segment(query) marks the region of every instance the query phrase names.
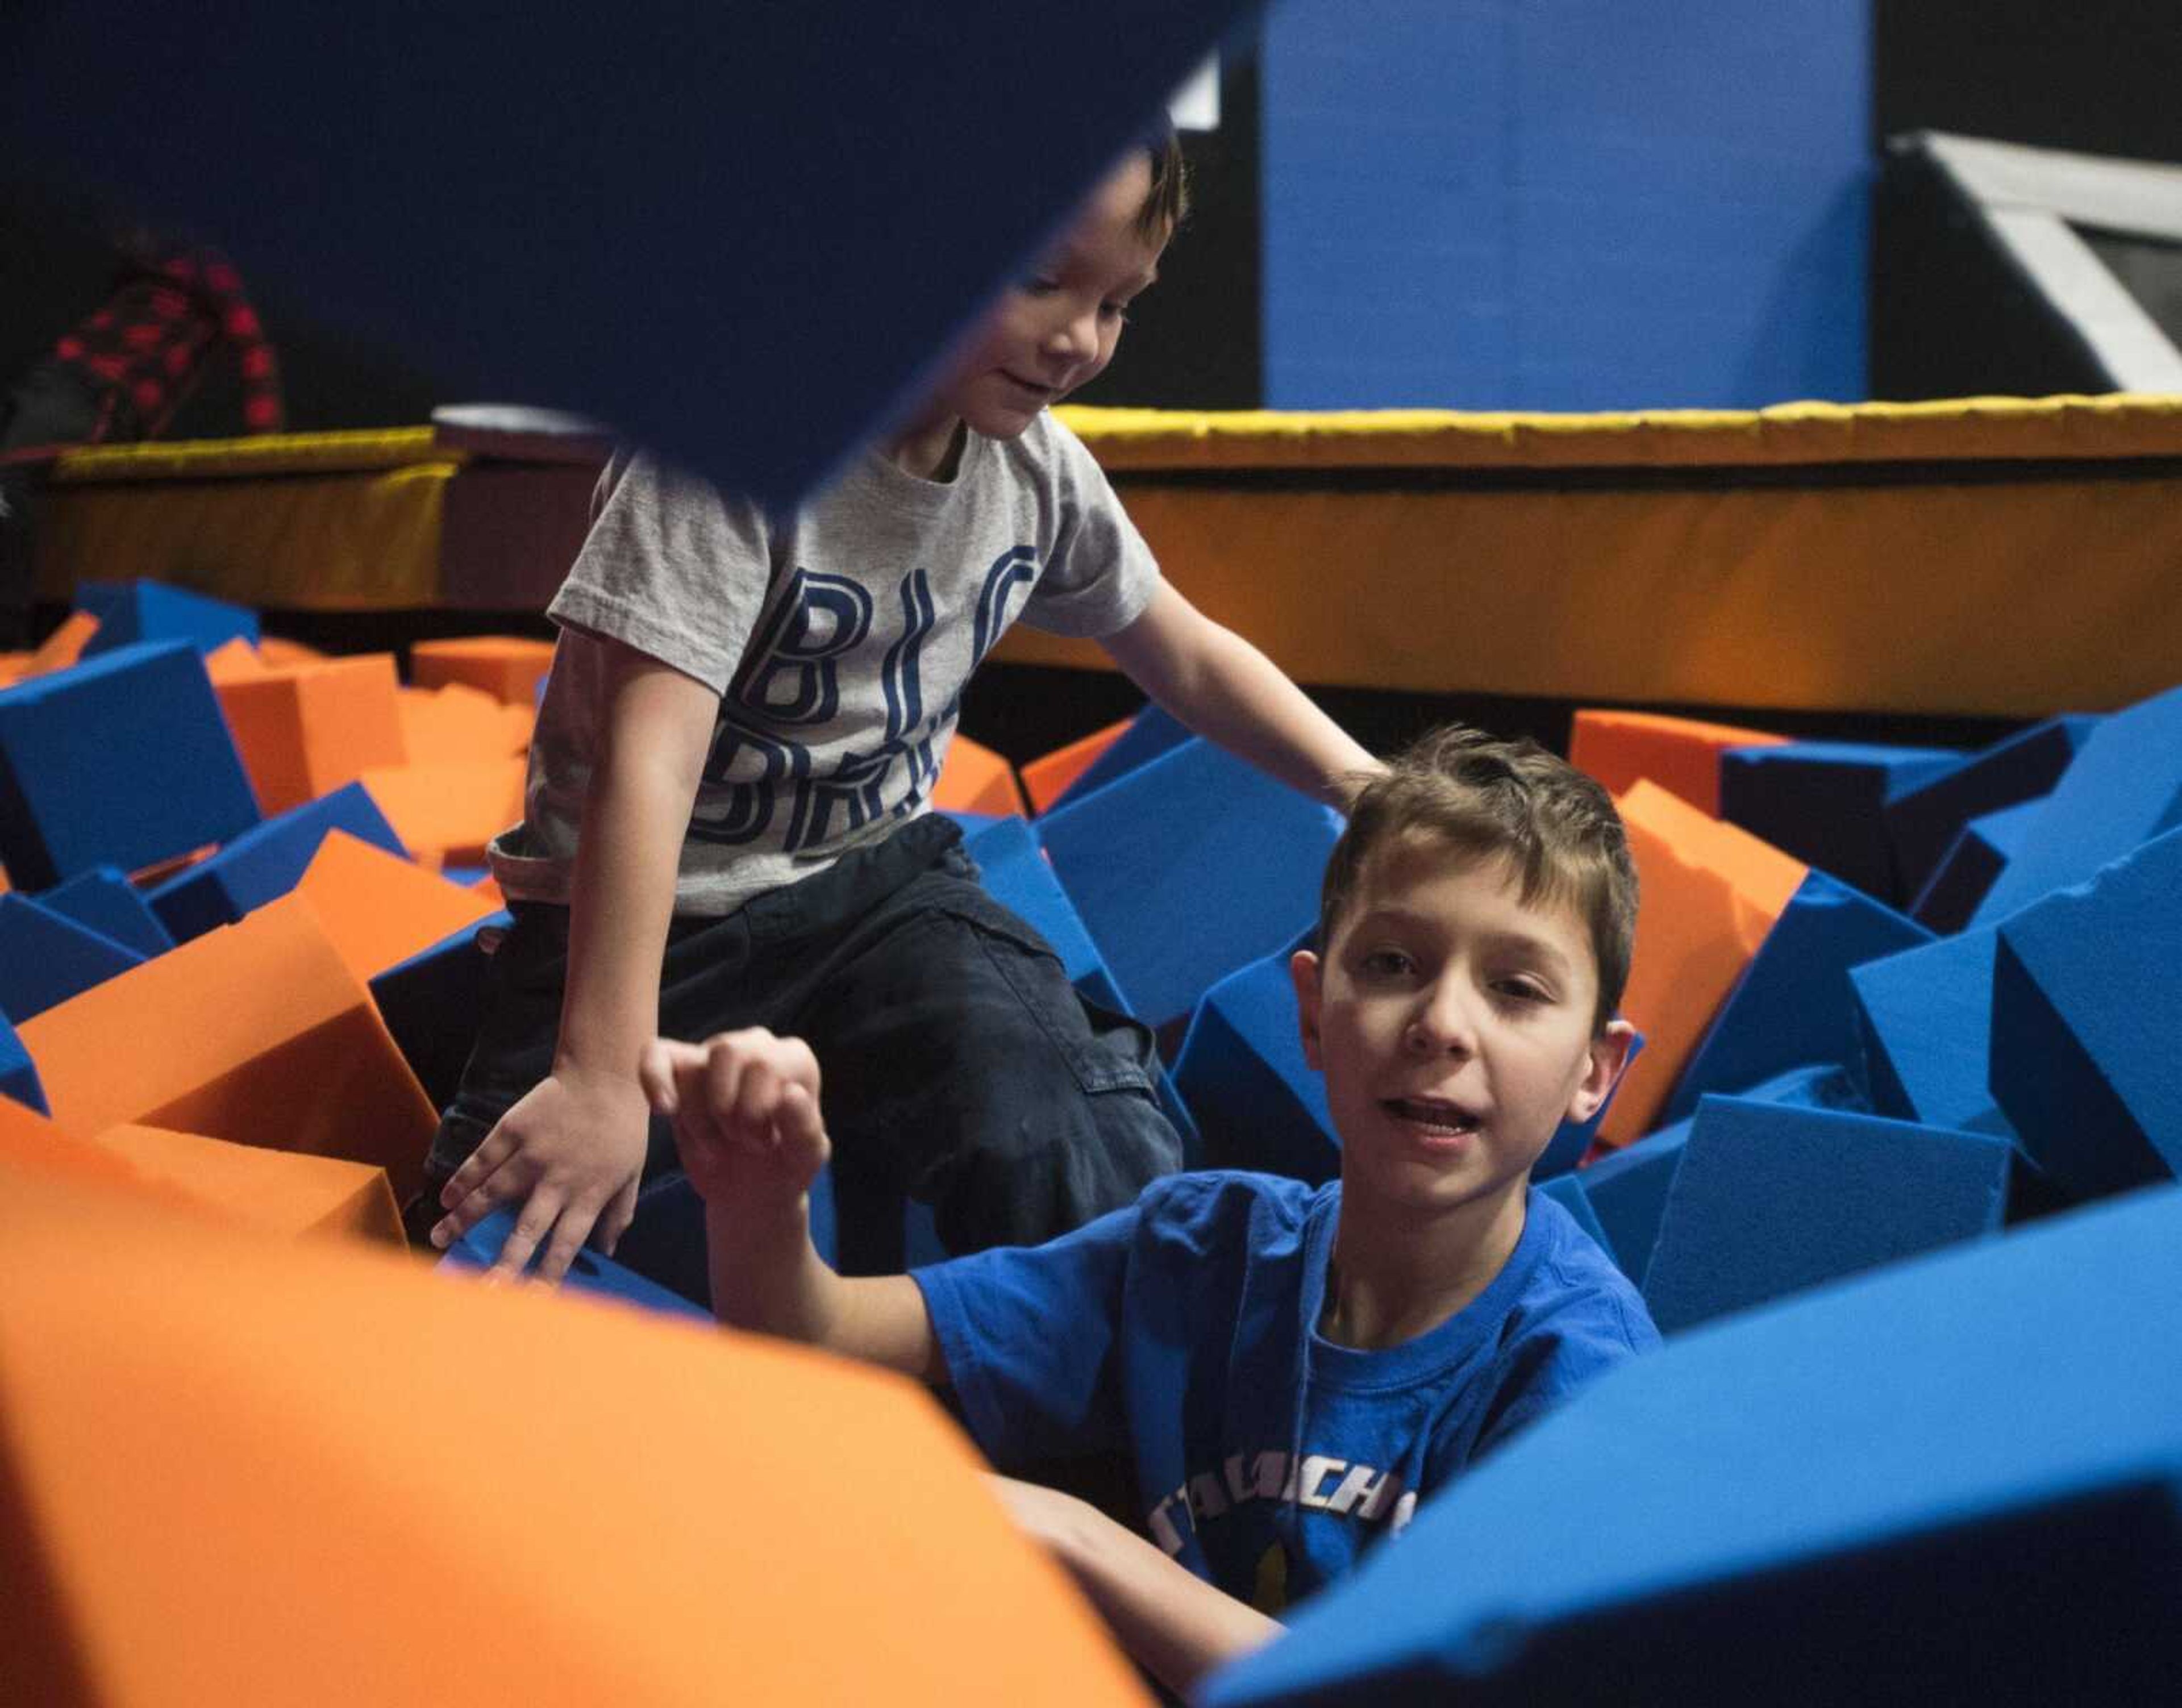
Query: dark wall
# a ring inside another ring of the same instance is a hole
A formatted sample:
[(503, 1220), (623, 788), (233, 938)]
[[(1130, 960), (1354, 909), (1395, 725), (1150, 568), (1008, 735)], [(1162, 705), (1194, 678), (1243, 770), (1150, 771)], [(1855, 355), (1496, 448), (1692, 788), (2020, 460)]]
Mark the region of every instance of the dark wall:
[(1875, 0), (1875, 142), (1908, 129), (1937, 129), (2027, 144), (2152, 160), (2182, 162), (2182, 6), (2174, 0)]
[(1110, 368), (1072, 400), (1084, 404), (1207, 409), (1255, 409), (1263, 401), (1259, 73), (1254, 53), (1239, 48), (1221, 57), (1220, 127), (1210, 132), (1185, 131), (1181, 139), (1193, 180), (1193, 211), (1162, 260), (1160, 282), (1132, 306), (1130, 323)]

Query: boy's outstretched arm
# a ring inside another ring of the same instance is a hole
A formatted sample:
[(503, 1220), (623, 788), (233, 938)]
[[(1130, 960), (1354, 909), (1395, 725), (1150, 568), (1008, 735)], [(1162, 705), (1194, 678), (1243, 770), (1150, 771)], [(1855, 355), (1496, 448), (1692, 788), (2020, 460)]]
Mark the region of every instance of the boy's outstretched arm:
[(844, 1279), (819, 1258), (809, 1235), (808, 1191), (831, 1152), (820, 1110), (819, 1067), (806, 1044), (756, 1028), (715, 1036), (701, 1045), (655, 1038), (644, 1053), (641, 1078), (652, 1107), (672, 1117), (683, 1166), (706, 1205), (709, 1266), (715, 1312), (728, 1324), (819, 1346), (942, 1385), (948, 1374), (920, 1287), (907, 1276)]
[(718, 697), (703, 684), (618, 642), (601, 640), (606, 651), (600, 754), (587, 789), (571, 893), (568, 959), (554, 1062), (549, 1075), (512, 1105), (441, 1191), (447, 1214), (432, 1230), (435, 1244), (447, 1245), (502, 1202), (518, 1206), (516, 1224), (492, 1269), (496, 1277), (519, 1276), (542, 1241), (540, 1279), (558, 1281), (595, 1228), (608, 1251), (630, 1223), (647, 1142), (649, 1109), (637, 1075), (641, 1052), (657, 1031), (660, 968), (673, 904), (679, 852), (717, 716)]
[(1075, 1495), (996, 1475), (990, 1479), (1022, 1531), (1044, 1545), (1069, 1572), (1130, 1655), (1171, 1690), (1185, 1694), (1210, 1670), (1282, 1634), (1283, 1626), (1191, 1573), (1151, 1543)]
[(1299, 790), (1343, 808), (1349, 791), (1339, 781), (1347, 774), (1379, 770), (1378, 761), (1328, 718), (1255, 646), (1199, 611), (1170, 583), (1161, 581), (1145, 610), (1129, 626), (1101, 643), (1110, 657), (1151, 699), (1195, 732)]

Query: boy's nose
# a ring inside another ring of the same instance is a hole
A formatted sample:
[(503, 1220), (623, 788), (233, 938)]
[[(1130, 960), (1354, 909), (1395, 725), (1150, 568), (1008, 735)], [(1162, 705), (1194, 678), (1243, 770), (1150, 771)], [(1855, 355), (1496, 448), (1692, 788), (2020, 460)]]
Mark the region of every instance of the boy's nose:
[(1057, 327), (1049, 345), (1051, 352), (1072, 362), (1082, 362), (1095, 356), (1098, 347), (1097, 313), (1094, 309), (1068, 318)]
[(1443, 991), (1433, 992), (1412, 1017), (1403, 1038), (1406, 1047), (1421, 1057), (1450, 1053), (1466, 1055), (1474, 1053), (1476, 1044), (1475, 1025), (1469, 1005), (1457, 992)]

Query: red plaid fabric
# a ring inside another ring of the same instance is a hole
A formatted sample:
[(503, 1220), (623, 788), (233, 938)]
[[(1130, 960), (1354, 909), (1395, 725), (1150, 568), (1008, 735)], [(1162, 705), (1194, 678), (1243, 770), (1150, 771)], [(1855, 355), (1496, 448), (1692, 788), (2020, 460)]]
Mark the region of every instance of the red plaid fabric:
[(282, 430), (285, 410), (275, 355), (233, 264), (214, 250), (199, 249), (147, 254), (99, 311), (55, 342), (53, 362), (75, 374), (97, 401), (97, 422), (86, 442), (155, 438), (197, 384), (219, 346), (234, 351), (244, 388), (243, 414), (247, 433), (260, 434)]

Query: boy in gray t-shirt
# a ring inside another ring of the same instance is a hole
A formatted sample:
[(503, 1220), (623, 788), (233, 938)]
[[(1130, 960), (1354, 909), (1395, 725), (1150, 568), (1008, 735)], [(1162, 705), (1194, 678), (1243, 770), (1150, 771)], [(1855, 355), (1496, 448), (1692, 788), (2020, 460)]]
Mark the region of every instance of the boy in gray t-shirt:
[(520, 1208), (497, 1270), (559, 1278), (588, 1236), (611, 1250), (634, 1218), (640, 1184), (673, 1156), (666, 1134), (651, 1135), (637, 1064), (653, 1032), (689, 1039), (753, 1024), (815, 1039), (826, 1059), (845, 1263), (856, 1264), (857, 1204), (905, 1190), (932, 1202), (950, 1249), (1042, 1241), (1124, 1202), (1181, 1158), (1151, 1094), (1152, 1043), (1135, 1023), (1085, 1009), (1037, 934), (984, 894), (951, 823), (926, 810), (966, 680), (1011, 621), (1099, 640), (1123, 671), (1181, 721), (1298, 788), (1332, 799), (1339, 779), (1373, 763), (1254, 647), (1200, 614), (1166, 582), (1092, 457), (1045, 408), (1101, 372), (1182, 210), (1182, 163), (1172, 137), (1132, 152), (1030, 277), (1003, 293), (919, 413), (784, 522), (643, 457), (607, 469), (586, 544), (550, 611), (562, 629), (532, 751), (523, 822), (496, 843), (493, 868), (518, 916), (496, 957), (479, 1040), (427, 1164), (443, 1210), (429, 1236), (443, 1246), (501, 1203)]

